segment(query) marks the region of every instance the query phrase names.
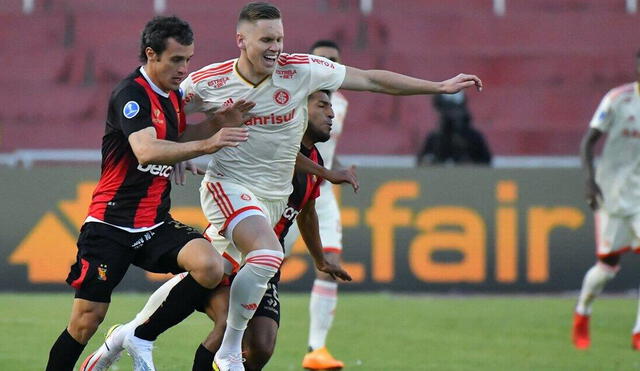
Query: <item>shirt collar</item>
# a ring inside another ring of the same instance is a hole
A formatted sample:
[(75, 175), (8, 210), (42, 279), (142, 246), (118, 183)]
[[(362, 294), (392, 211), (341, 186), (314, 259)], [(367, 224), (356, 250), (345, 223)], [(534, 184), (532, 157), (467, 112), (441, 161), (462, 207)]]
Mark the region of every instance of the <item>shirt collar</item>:
[(143, 76), (147, 81), (151, 87), (153, 91), (165, 98), (169, 98), (169, 94), (165, 92), (152, 82), (152, 81), (147, 74), (144, 68), (144, 66), (140, 66), (140, 71)]

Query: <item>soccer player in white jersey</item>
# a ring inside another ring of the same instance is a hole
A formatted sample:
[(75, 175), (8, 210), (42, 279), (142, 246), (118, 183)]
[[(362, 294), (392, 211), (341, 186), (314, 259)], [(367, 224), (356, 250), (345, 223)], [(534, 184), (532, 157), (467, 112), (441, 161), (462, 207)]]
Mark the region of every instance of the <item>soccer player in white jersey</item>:
[[(310, 321), (308, 343), (309, 351), (305, 356), (302, 363), (303, 368), (317, 370), (344, 368), (344, 363), (334, 358), (325, 345), (326, 338), (333, 322), (337, 302), (338, 282), (330, 275), (316, 270), (316, 278), (312, 286), (309, 308)], [(340, 261), (342, 250), (342, 228), (339, 207), (330, 182), (322, 182), (320, 195), (316, 202), (316, 209), (318, 216), (321, 239), (326, 256), (336, 263)], [(338, 92), (334, 92), (331, 97), (332, 106), (335, 114), (330, 139), (326, 142), (315, 144), (329, 169), (342, 167), (335, 156), (337, 141), (343, 129), (344, 121), (347, 112), (348, 102), (346, 98)], [(341, 63), (339, 46), (332, 40), (317, 40), (310, 49), (310, 54), (323, 57), (333, 62)], [(294, 223), (285, 239), (285, 251), (290, 253), (294, 244), (301, 234)]]
[[(581, 146), (581, 156), (587, 175), (585, 194), (586, 201), (594, 211), (595, 216), (596, 248), (597, 262), (586, 273), (574, 315), (573, 332), (573, 343), (577, 349), (586, 349), (590, 346), (589, 323), (593, 301), (603, 290), (606, 283), (614, 277), (620, 268), (619, 263), (620, 255), (629, 250), (639, 252), (640, 246), (640, 59), (640, 51), (636, 56), (636, 71), (638, 81), (620, 86), (609, 91), (603, 98), (590, 123), (590, 128), (583, 138)], [(606, 139), (601, 159), (595, 172), (593, 161), (594, 146), (605, 133)], [(640, 309), (632, 333), (632, 349), (640, 350)]]
[(240, 58), (212, 64), (190, 75), (181, 85), (184, 92), (186, 112), (207, 112), (243, 99), (255, 102), (255, 107), (250, 112), (255, 116), (244, 124), (249, 130), (249, 140), (231, 150), (222, 149), (211, 160), (201, 187), (201, 203), (205, 215), (216, 232), (208, 234), (218, 251), (224, 251), (239, 264), (246, 265), (232, 282), (227, 325), (221, 347), (216, 354), (214, 368), (220, 370), (242, 370), (241, 342), (244, 331), (266, 289), (266, 284), (275, 274), (282, 263), (283, 251), (272, 228), (281, 214), (292, 187), (291, 180), (306, 121), (306, 100), (312, 91), (345, 89), (376, 92), (399, 95), (453, 93), (472, 86), (483, 87), (480, 79), (473, 75), (460, 74), (444, 82), (433, 82), (379, 70), (362, 70), (344, 66), (321, 57), (304, 54), (283, 54), (284, 32), (279, 8), (267, 3), (249, 3), (241, 10), (237, 26), (236, 43), (240, 51)]

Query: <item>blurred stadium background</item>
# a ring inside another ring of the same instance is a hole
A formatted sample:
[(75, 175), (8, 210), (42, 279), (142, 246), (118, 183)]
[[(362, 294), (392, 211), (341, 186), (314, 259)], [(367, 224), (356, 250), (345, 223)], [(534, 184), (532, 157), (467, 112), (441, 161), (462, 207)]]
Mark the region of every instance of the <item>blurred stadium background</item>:
[[(459, 72), (478, 74), (486, 84), (483, 93), (469, 92), (468, 99), (476, 127), (484, 134), (495, 157), (492, 168), (414, 168), (414, 157), (427, 133), (438, 125), (436, 115), (428, 97), (393, 97), (346, 91), (350, 106), (338, 151), (345, 163), (359, 164), (362, 190), (357, 196), (342, 188), (345, 258), (357, 282), (343, 286), (345, 291), (470, 294), (571, 293), (578, 289), (585, 270), (594, 263), (593, 223), (590, 211), (583, 203), (583, 177), (577, 156), (580, 139), (603, 94), (613, 87), (635, 80), (634, 57), (640, 46), (640, 20), (636, 0), (272, 0), (282, 10), (285, 27), (285, 52), (306, 52), (310, 44), (321, 37), (338, 41), (346, 64), (365, 69), (386, 69), (434, 80), (445, 79)], [(71, 292), (62, 282), (75, 255), (75, 239), (85, 214), (90, 191), (99, 174), (99, 152), (109, 93), (116, 83), (137, 65), (139, 34), (146, 21), (156, 14), (175, 14), (189, 21), (196, 34), (196, 53), (190, 66), (193, 71), (211, 62), (235, 58), (238, 54), (233, 38), (237, 13), (244, 2), (221, 0), (22, 0), (0, 0), (1, 81), (0, 101), (0, 225), (0, 291), (58, 291)], [(175, 192), (174, 217), (204, 227), (195, 189), (197, 180)], [(307, 291), (313, 275), (302, 247), (298, 246), (285, 275), (284, 290)], [(623, 259), (623, 270), (606, 292), (629, 293), (637, 289), (636, 256)], [(131, 269), (120, 290), (148, 291), (156, 287), (162, 278)], [(606, 363), (602, 352), (577, 364), (565, 363), (557, 369), (631, 369), (630, 362)], [(550, 364), (536, 363), (526, 349), (528, 363), (512, 368), (512, 357), (478, 369), (555, 369)], [(567, 345), (572, 300), (563, 299), (562, 334), (567, 334), (558, 344)], [(0, 295), (3, 310), (23, 302), (12, 295)], [(21, 329), (8, 320), (0, 325), (16, 335)], [(398, 364), (368, 365), (360, 369), (391, 369)], [(631, 320), (635, 306), (627, 299), (625, 316)], [(22, 363), (8, 363), (1, 369), (27, 369)], [(0, 366), (12, 357), (0, 347)], [(444, 359), (438, 369), (468, 369), (463, 365), (449, 367)], [(277, 369), (291, 369), (289, 363), (276, 359)], [(58, 329), (65, 317), (60, 314), (52, 328)], [(627, 333), (609, 335), (627, 341)], [(450, 309), (462, 304), (448, 300)]]

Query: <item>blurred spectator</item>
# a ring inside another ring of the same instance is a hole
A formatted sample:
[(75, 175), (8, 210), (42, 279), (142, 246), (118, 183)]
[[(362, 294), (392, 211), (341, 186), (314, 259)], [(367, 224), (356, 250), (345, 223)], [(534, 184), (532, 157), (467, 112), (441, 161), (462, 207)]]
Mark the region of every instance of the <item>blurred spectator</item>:
[(433, 104), (439, 115), (439, 127), (429, 133), (417, 157), (417, 166), (447, 164), (475, 164), (490, 165), (492, 156), (483, 135), (473, 127), (471, 113), (467, 110), (466, 97), (463, 93), (437, 95), (433, 97)]

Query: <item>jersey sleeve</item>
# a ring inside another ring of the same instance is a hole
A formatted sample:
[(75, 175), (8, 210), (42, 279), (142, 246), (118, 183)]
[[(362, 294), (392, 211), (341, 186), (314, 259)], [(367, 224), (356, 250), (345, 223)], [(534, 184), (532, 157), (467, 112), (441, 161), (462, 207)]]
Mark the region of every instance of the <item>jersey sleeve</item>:
[(612, 98), (612, 92), (609, 92), (602, 100), (599, 105), (590, 123), (590, 128), (597, 129), (603, 132), (609, 131), (612, 122), (614, 117), (614, 112), (612, 108), (613, 99)]
[[(313, 187), (312, 192), (310, 196), (311, 199), (317, 199), (320, 195), (320, 185), (327, 181), (326, 180), (322, 178), (318, 178), (315, 183)], [(316, 163), (319, 165), (324, 167), (324, 161), (316, 147), (314, 150), (317, 154), (317, 159)]]
[(331, 61), (325, 58), (311, 55), (309, 55), (310, 82), (309, 91), (314, 92), (320, 90), (325, 90), (336, 91), (341, 86), (346, 74), (346, 66)]
[(194, 83), (193, 84), (192, 73), (186, 78), (184, 79), (180, 86), (180, 91), (182, 95), (182, 99), (184, 106), (184, 113), (189, 114), (196, 112), (201, 112), (205, 111), (204, 102), (201, 93), (198, 89), (198, 85)]
[(121, 129), (126, 137), (137, 131), (153, 126), (150, 113), (150, 102), (148, 97), (144, 91), (133, 86), (131, 86), (124, 89), (117, 94), (111, 102), (113, 111), (117, 121), (115, 125)]

